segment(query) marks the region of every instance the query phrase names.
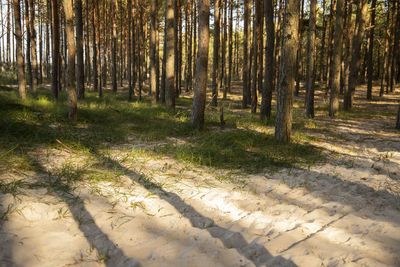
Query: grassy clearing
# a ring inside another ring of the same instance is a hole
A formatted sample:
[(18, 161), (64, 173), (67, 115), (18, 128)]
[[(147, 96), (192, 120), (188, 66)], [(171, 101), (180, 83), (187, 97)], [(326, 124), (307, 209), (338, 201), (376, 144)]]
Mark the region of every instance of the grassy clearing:
[[(93, 93), (88, 91), (86, 99), (79, 103), (79, 121), (75, 124), (68, 123), (66, 97), (64, 91), (59, 101), (54, 103), (48, 90), (40, 89), (38, 95), (25, 101), (19, 100), (15, 91), (0, 89), (0, 169), (2, 173), (12, 170), (38, 170), (34, 160), (28, 156), (28, 152), (37, 149), (60, 147), (60, 140), (72, 154), (94, 157), (94, 152), (103, 151), (114, 145), (131, 143), (140, 144), (152, 143), (157, 145), (137, 149), (139, 154), (144, 153), (155, 156), (170, 156), (178, 160), (191, 164), (250, 173), (282, 167), (308, 166), (323, 160), (320, 151), (308, 143), (309, 139), (302, 129), (314, 127), (302, 117), (300, 110), (295, 112), (296, 119), (294, 140), (292, 144), (278, 144), (273, 137), (273, 121), (261, 122), (256, 115), (252, 115), (247, 111), (234, 108), (225, 108), (225, 119), (227, 123), (223, 131), (219, 126), (219, 110), (208, 107), (206, 120), (208, 129), (202, 132), (193, 131), (189, 125), (191, 101), (189, 98), (182, 98), (178, 100), (176, 112), (172, 112), (161, 106), (152, 104), (146, 100), (142, 102), (127, 102), (125, 92), (116, 95), (108, 94), (101, 100)], [(53, 186), (72, 184), (83, 178), (89, 181), (115, 180), (121, 175), (116, 168), (98, 160), (94, 160), (89, 162), (80, 169), (73, 166), (67, 166), (54, 175), (61, 178)], [(64, 191), (70, 188), (58, 188)], [(226, 106), (236, 107), (228, 103)]]

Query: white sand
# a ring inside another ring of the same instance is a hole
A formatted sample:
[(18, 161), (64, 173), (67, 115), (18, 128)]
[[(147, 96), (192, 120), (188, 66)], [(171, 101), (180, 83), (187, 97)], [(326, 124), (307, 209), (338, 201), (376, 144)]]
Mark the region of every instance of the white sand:
[[(223, 172), (204, 168), (190, 168), (169, 158), (158, 159), (138, 158), (133, 162), (120, 164), (127, 172), (120, 184), (100, 183), (96, 186), (80, 185), (73, 194), (80, 197), (81, 201), (74, 201), (68, 196), (48, 191), (44, 188), (26, 190), (17, 199), (10, 195), (0, 194), (1, 214), (9, 207), (11, 211), (6, 221), (0, 221), (0, 266), (225, 266), (400, 266), (400, 137), (398, 133), (385, 128), (387, 121), (359, 122), (348, 123), (326, 120), (327, 125), (338, 124), (335, 134), (345, 137), (345, 141), (326, 136), (314, 144), (330, 151), (340, 152), (340, 156), (331, 156), (329, 162), (306, 169), (284, 169), (275, 173), (268, 172), (246, 177), (248, 183), (243, 189), (236, 185), (217, 182), (214, 177)], [(68, 153), (60, 150), (51, 150), (52, 156), (59, 163), (68, 158)], [(111, 155), (117, 163), (124, 156), (116, 147)], [(41, 180), (40, 174), (27, 173), (28, 180)], [(152, 181), (146, 183), (148, 190), (139, 178), (139, 173), (148, 177)], [(48, 169), (55, 167), (39, 158)]]

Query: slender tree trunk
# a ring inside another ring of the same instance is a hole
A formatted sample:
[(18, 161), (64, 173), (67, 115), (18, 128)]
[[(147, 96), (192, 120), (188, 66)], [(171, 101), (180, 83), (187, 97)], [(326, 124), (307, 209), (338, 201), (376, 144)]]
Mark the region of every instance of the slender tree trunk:
[(37, 50), (36, 35), (37, 37), (35, 26), (35, 9), (34, 0), (29, 0), (29, 14), (30, 12), (29, 18), (30, 38), (31, 59), (32, 67), (32, 91), (35, 92), (37, 91), (38, 77), (39, 79), (38, 71), (37, 54)]
[(374, 67), (373, 64), (373, 56), (374, 40), (375, 28), (376, 8), (376, 0), (372, 0), (371, 7), (371, 19), (370, 23), (369, 42), (368, 53), (367, 74), (368, 83), (367, 86), (367, 98), (368, 100), (372, 100), (372, 84)]
[(319, 69), (319, 86), (321, 89), (324, 85), (324, 80), (325, 66), (324, 62), (325, 58), (325, 49), (326, 29), (326, 18), (325, 14), (326, 6), (326, 0), (323, 0), (322, 3), (322, 27), (321, 46), (320, 50)]
[[(316, 22), (316, 10), (317, 0), (310, 0), (310, 11), (309, 28), (307, 46), (307, 67), (306, 65), (307, 71), (306, 106), (306, 116), (309, 118), (314, 118), (315, 114), (314, 113), (314, 91), (315, 71), (314, 67), (315, 49)], [(338, 0), (336, 1), (342, 1)]]
[[(133, 8), (132, 4), (132, 0), (128, 0), (127, 2), (128, 24), (128, 32), (127, 36), (128, 40), (127, 51), (127, 55), (128, 79), (129, 101), (130, 99), (131, 101), (131, 93), (133, 90), (132, 68), (132, 34), (133, 30), (132, 25), (132, 8)], [(156, 1), (158, 0), (154, 0), (152, 1)]]
[(345, 96), (344, 105), (345, 110), (350, 110), (353, 105), (353, 97), (355, 90), (356, 85), (358, 81), (358, 77), (360, 65), (360, 61), (361, 47), (364, 35), (365, 26), (366, 22), (366, 16), (368, 9), (367, 0), (360, 0), (357, 7), (356, 26), (355, 33), (352, 44), (352, 57), (350, 65), (350, 72), (349, 76), (348, 89)]
[(31, 59), (32, 57), (31, 53), (32, 49), (31, 41), (32, 36), (31, 32), (29, 14), (30, 14), (29, 9), (29, 0), (25, 0), (24, 2), (25, 10), (24, 14), (25, 18), (26, 36), (26, 57), (27, 73), (29, 86), (31, 91), (34, 92), (36, 91), (36, 87), (34, 83), (33, 73), (32, 68), (32, 63)]
[(233, 0), (230, 0), (230, 8), (229, 23), (229, 27), (228, 46), (228, 64), (227, 89), (230, 94), (231, 91), (232, 74), (233, 70), (233, 13), (234, 5)]
[(264, 84), (262, 92), (262, 98), (260, 110), (260, 115), (262, 120), (266, 118), (270, 119), (271, 115), (272, 99), (272, 95), (274, 84), (274, 79), (275, 74), (274, 65), (274, 50), (275, 34), (274, 17), (274, 13), (273, 0), (266, 0), (264, 3), (264, 7), (266, 26), (266, 31), (267, 37), (265, 51), (265, 75)]
[(55, 99), (58, 99), (59, 87), (60, 79), (59, 75), (60, 61), (60, 39), (59, 16), (59, 7), (58, 0), (52, 0), (51, 10), (52, 18), (52, 89)]
[(221, 3), (223, 3), (223, 11), (222, 26), (222, 30), (221, 57), (221, 61), (220, 82), (220, 87), (223, 93), (223, 99), (227, 99), (227, 94), (226, 81), (227, 83), (226, 76), (226, 55), (227, 35), (227, 1), (229, 0), (225, 0)]
[[(252, 96), (251, 112), (256, 114), (258, 102), (258, 92), (261, 91), (262, 85), (262, 66), (263, 62), (262, 53), (262, 47), (263, 25), (263, 15), (262, 0), (255, 0), (255, 13), (253, 35), (254, 39), (253, 48), (254, 46), (253, 55), (253, 69), (252, 78), (253, 76), (252, 92), (251, 96)], [(259, 82), (261, 77), (261, 83)]]
[(333, 45), (333, 51), (331, 65), (330, 67), (331, 71), (330, 79), (331, 79), (330, 97), (329, 114), (330, 117), (335, 117), (335, 116), (339, 109), (339, 98), (338, 96), (340, 88), (340, 82), (341, 66), (342, 58), (343, 36), (343, 32), (344, 10), (344, 0), (337, 0), (336, 7), (336, 12), (335, 27)]
[(400, 129), (400, 104), (399, 106), (397, 115), (396, 128), (396, 129)]
[(243, 52), (244, 56), (243, 67), (243, 86), (242, 107), (246, 108), (248, 104), (250, 97), (249, 78), (250, 67), (248, 55), (249, 45), (249, 35), (250, 27), (249, 23), (250, 17), (250, 0), (244, 0), (244, 31)]
[(218, 92), (218, 81), (219, 59), (220, 37), (220, 1), (222, 0), (215, 0), (214, 3), (214, 33), (213, 54), (213, 62), (212, 83), (212, 99), (211, 103), (213, 106), (217, 106)]
[(188, 0), (186, 4), (186, 14), (187, 20), (186, 31), (188, 32), (187, 51), (186, 70), (185, 87), (186, 87), (185, 91), (187, 92), (193, 88), (191, 88), (192, 84), (191, 85), (192, 78), (192, 44), (193, 40), (192, 29), (193, 28), (195, 24), (194, 23), (191, 15), (192, 11), (191, 10), (192, 4), (191, 0)]
[(283, 40), (282, 54), (280, 64), (280, 74), (277, 99), (277, 113), (275, 131), (275, 137), (278, 141), (286, 143), (290, 142), (292, 129), (292, 114), (293, 94), (295, 78), (295, 70), (296, 54), (299, 40), (298, 39), (300, 5), (299, 0), (288, 0), (285, 10), (285, 16), (283, 28), (283, 34), (282, 36)]
[(15, 35), (16, 43), (16, 55), (17, 59), (18, 77), (18, 84), (19, 96), (23, 99), (27, 98), (26, 97), (26, 89), (25, 68), (23, 52), (23, 48), (21, 20), (21, 9), (20, 0), (13, 0), (14, 18)]
[(296, 62), (296, 74), (295, 81), (296, 79), (295, 91), (295, 95), (299, 97), (300, 89), (300, 79), (301, 81), (303, 75), (302, 70), (302, 59), (303, 41), (302, 43), (303, 37), (303, 33), (302, 35), (303, 29), (304, 9), (305, 1), (301, 0), (301, 11), (299, 21), (299, 32), (298, 30), (299, 38), (299, 48), (297, 49)]
[(174, 78), (175, 70), (175, 59), (174, 54), (175, 50), (174, 46), (175, 46), (174, 34), (175, 26), (174, 28), (175, 15), (173, 1), (175, 0), (166, 0), (166, 11), (165, 18), (166, 24), (165, 22), (166, 28), (166, 55), (165, 53), (166, 59), (166, 75), (165, 82), (166, 104), (168, 108), (175, 109), (175, 76)]
[(153, 97), (154, 102), (158, 102), (158, 100), (159, 96), (157, 95), (156, 88), (157, 81), (156, 68), (157, 64), (156, 59), (156, 50), (157, 48), (156, 43), (157, 27), (156, 23), (157, 11), (157, 0), (151, 0), (150, 21), (150, 28), (151, 26), (150, 35), (150, 50), (151, 48), (150, 55), (150, 92), (155, 92)]
[(204, 125), (204, 118), (205, 108), (208, 71), (208, 61), (209, 39), (209, 22), (210, 4), (210, 0), (198, 0), (199, 20), (199, 34), (198, 55), (196, 65), (196, 73), (194, 91), (194, 95), (192, 113), (192, 126), (196, 129), (203, 129)]
[(98, 48), (97, 50), (98, 45), (97, 40), (99, 39), (97, 35), (99, 34), (98, 29), (99, 31), (98, 27), (96, 30), (96, 24), (98, 20), (97, 18), (98, 14), (98, 3), (95, 2), (95, 0), (92, 0), (93, 11), (92, 14), (92, 42), (93, 58), (92, 56), (93, 64), (92, 62), (93, 68), (93, 91), (98, 92), (100, 97), (101, 97), (101, 95), (99, 89), (99, 80), (98, 82), (99, 76), (98, 78), (99, 65), (97, 61), (98, 59)]
[(82, 0), (75, 0), (76, 24), (76, 43), (77, 61), (76, 76), (78, 96), (79, 99), (84, 99), (85, 95), (84, 80), (84, 71), (83, 38), (83, 23)]
[(66, 23), (67, 44), (68, 52), (68, 77), (67, 82), (68, 80), (67, 87), (68, 93), (69, 115), (69, 119), (73, 121), (77, 121), (77, 97), (75, 83), (75, 65), (76, 49), (74, 31), (74, 19), (73, 4), (73, 0), (63, 0), (64, 11), (65, 15)]
[(117, 91), (117, 34), (116, 15), (116, 4), (117, 6), (116, 0), (112, 0), (112, 13), (111, 17), (112, 21), (112, 52), (111, 50), (112, 56), (112, 89), (115, 94)]

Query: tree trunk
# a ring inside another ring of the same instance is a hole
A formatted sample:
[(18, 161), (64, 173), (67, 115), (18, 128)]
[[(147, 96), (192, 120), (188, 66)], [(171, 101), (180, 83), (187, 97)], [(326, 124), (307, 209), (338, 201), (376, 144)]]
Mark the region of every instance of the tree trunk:
[(283, 39), (282, 54), (280, 64), (280, 74), (277, 99), (277, 113), (275, 131), (275, 137), (279, 142), (283, 142), (285, 143), (290, 142), (292, 129), (292, 114), (293, 94), (295, 78), (295, 69), (296, 55), (299, 41), (298, 38), (300, 5), (299, 0), (288, 0), (285, 10), (285, 17), (283, 25), (283, 33), (282, 37)]
[(51, 10), (52, 16), (52, 89), (55, 99), (58, 99), (59, 88), (60, 78), (59, 80), (59, 75), (60, 61), (59, 63), (60, 55), (60, 40), (59, 17), (59, 9), (58, 0), (52, 0)]
[(73, 4), (73, 0), (63, 0), (64, 11), (65, 15), (66, 22), (66, 26), (68, 57), (68, 72), (67, 87), (69, 110), (69, 119), (73, 121), (77, 121), (77, 97), (75, 83), (75, 63), (76, 49), (74, 31), (74, 17)]
[(112, 56), (112, 90), (115, 94), (117, 91), (117, 35), (116, 16), (116, 0), (112, 0), (112, 12), (111, 16), (112, 22), (112, 46), (111, 50)]
[[(157, 28), (156, 24), (157, 10), (157, 0), (151, 0), (150, 21), (150, 25), (151, 29), (150, 30), (150, 63), (150, 92), (155, 92), (156, 90), (157, 79), (156, 74), (156, 40)], [(158, 97), (157, 93), (154, 93), (154, 102), (158, 102)]]
[(26, 89), (25, 68), (23, 52), (23, 42), (22, 38), (21, 19), (21, 11), (20, 0), (13, 0), (14, 18), (15, 35), (16, 43), (16, 55), (17, 59), (18, 77), (18, 86), (19, 94), (22, 99), (26, 99)]
[(368, 9), (367, 0), (359, 0), (358, 7), (357, 6), (356, 26), (355, 33), (352, 44), (352, 57), (350, 65), (350, 72), (349, 76), (348, 89), (346, 93), (344, 104), (345, 110), (350, 110), (353, 105), (353, 97), (358, 80), (358, 76), (359, 72), (361, 55), (361, 47), (364, 35), (365, 26), (366, 22), (366, 17)]
[(35, 92), (37, 91), (38, 77), (39, 77), (38, 72), (37, 54), (36, 37), (37, 36), (35, 26), (35, 9), (34, 0), (29, 0), (29, 14), (30, 12), (29, 18), (30, 38), (31, 59), (32, 69), (32, 91)]
[(267, 37), (265, 51), (265, 75), (264, 84), (262, 92), (262, 98), (260, 110), (260, 115), (262, 120), (266, 118), (270, 119), (271, 115), (272, 97), (272, 91), (273, 93), (275, 71), (274, 68), (275, 63), (274, 60), (274, 50), (275, 34), (274, 17), (274, 13), (273, 0), (266, 0), (264, 3), (264, 7), (266, 26), (266, 31)]
[(220, 1), (222, 0), (215, 0), (214, 3), (214, 33), (213, 54), (213, 62), (212, 83), (212, 99), (211, 103), (213, 106), (217, 106), (218, 92), (218, 81), (219, 59), (220, 37)]
[(296, 79), (295, 92), (295, 96), (299, 96), (300, 90), (300, 79), (301, 81), (303, 75), (302, 70), (302, 59), (303, 41), (302, 43), (303, 37), (303, 33), (302, 35), (303, 29), (304, 9), (305, 1), (301, 0), (301, 11), (299, 19), (299, 32), (298, 30), (299, 38), (299, 46), (297, 50), (296, 61), (296, 74), (295, 81)]
[(165, 71), (166, 69), (165, 86), (166, 104), (168, 108), (175, 109), (175, 92), (176, 94), (175, 85), (175, 76), (174, 78), (175, 70), (175, 58), (174, 54), (175, 50), (174, 46), (175, 46), (174, 34), (175, 28), (174, 26), (175, 16), (173, 0), (166, 0), (165, 18), (166, 32), (166, 55), (165, 53), (166, 59), (166, 66)]
[(85, 95), (84, 80), (84, 71), (83, 38), (83, 23), (82, 4), (82, 0), (75, 0), (76, 22), (76, 35), (77, 61), (76, 76), (77, 84), (78, 98), (80, 99), (84, 99)]
[(330, 69), (331, 69), (331, 73), (330, 77), (331, 81), (330, 96), (329, 114), (330, 117), (334, 117), (339, 109), (339, 100), (338, 96), (340, 88), (340, 78), (342, 57), (343, 37), (343, 31), (344, 9), (344, 0), (337, 0), (336, 7), (336, 12), (335, 27), (333, 44), (332, 59)]
[(229, 25), (228, 45), (228, 66), (227, 85), (227, 90), (230, 94), (231, 90), (232, 75), (233, 69), (233, 8), (234, 8), (233, 4), (233, 0), (230, 0), (230, 6)]
[[(314, 67), (315, 49), (316, 22), (316, 10), (317, 0), (310, 0), (310, 11), (309, 28), (307, 40), (307, 64), (306, 69), (307, 67), (306, 100), (306, 116), (309, 118), (314, 118), (315, 114), (314, 113), (314, 89), (315, 71)], [(342, 1), (338, 0), (336, 1)]]
[(248, 55), (249, 45), (249, 35), (250, 27), (249, 23), (250, 17), (250, 0), (244, 0), (244, 31), (243, 52), (244, 56), (243, 67), (243, 86), (242, 107), (245, 108), (247, 107), (250, 97), (250, 90), (248, 82), (249, 80), (249, 73), (250, 67)]
[(204, 119), (206, 96), (207, 83), (208, 71), (208, 61), (209, 39), (209, 22), (210, 4), (210, 0), (199, 0), (198, 3), (199, 16), (199, 20), (198, 55), (196, 63), (196, 68), (193, 105), (192, 112), (192, 126), (196, 129), (203, 129), (204, 125)]
[(25, 59), (26, 59), (27, 74), (29, 86), (31, 91), (34, 92), (36, 91), (36, 87), (34, 83), (32, 68), (31, 53), (32, 48), (31, 41), (31, 31), (29, 19), (29, 0), (25, 0), (24, 2), (25, 10), (24, 14), (25, 18), (26, 36), (26, 55)]
[(375, 27), (376, 9), (376, 4), (377, 0), (372, 0), (371, 9), (371, 20), (370, 24), (369, 43), (368, 51), (367, 76), (368, 81), (367, 88), (367, 98), (368, 100), (372, 100), (372, 88), (373, 72), (374, 68), (373, 63), (373, 58), (374, 38)]

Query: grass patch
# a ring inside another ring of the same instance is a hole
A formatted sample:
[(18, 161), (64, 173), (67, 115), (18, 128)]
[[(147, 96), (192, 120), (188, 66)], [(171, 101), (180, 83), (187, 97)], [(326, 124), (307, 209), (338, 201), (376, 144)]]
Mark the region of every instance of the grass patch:
[[(208, 130), (201, 132), (191, 130), (190, 123), (191, 98), (178, 98), (178, 106), (175, 113), (159, 105), (153, 105), (150, 101), (138, 102), (127, 102), (125, 93), (117, 94), (106, 94), (104, 98), (98, 98), (94, 92), (87, 92), (85, 100), (79, 102), (78, 122), (72, 125), (67, 118), (66, 92), (62, 92), (58, 102), (53, 101), (49, 90), (39, 89), (37, 96), (21, 102), (15, 91), (0, 91), (0, 156), (5, 155), (6, 160), (0, 160), (0, 172), (19, 169), (36, 170), (35, 162), (27, 155), (30, 150), (66, 146), (72, 155), (80, 155), (93, 156), (95, 151), (100, 151), (114, 145), (132, 143), (146, 144), (155, 143), (155, 148), (144, 146), (139, 154), (131, 153), (129, 160), (133, 161), (143, 153), (150, 155), (167, 155), (188, 163), (216, 168), (255, 172), (268, 168), (274, 168), (310, 165), (322, 160), (321, 155), (317, 149), (308, 144), (308, 137), (302, 133), (302, 129), (316, 127), (308, 122), (294, 127), (297, 132), (291, 144), (278, 144), (273, 137), (273, 127), (274, 118), (267, 122), (259, 120), (258, 115), (253, 115), (244, 110), (225, 108), (226, 130), (219, 129), (219, 110), (208, 106), (206, 121)], [(69, 165), (54, 175), (60, 178), (52, 186), (64, 190), (70, 190), (69, 186), (83, 178), (89, 181), (113, 181), (123, 174), (114, 166), (97, 159), (96, 163), (87, 163), (85, 171)], [(175, 144), (170, 138), (183, 141)]]

